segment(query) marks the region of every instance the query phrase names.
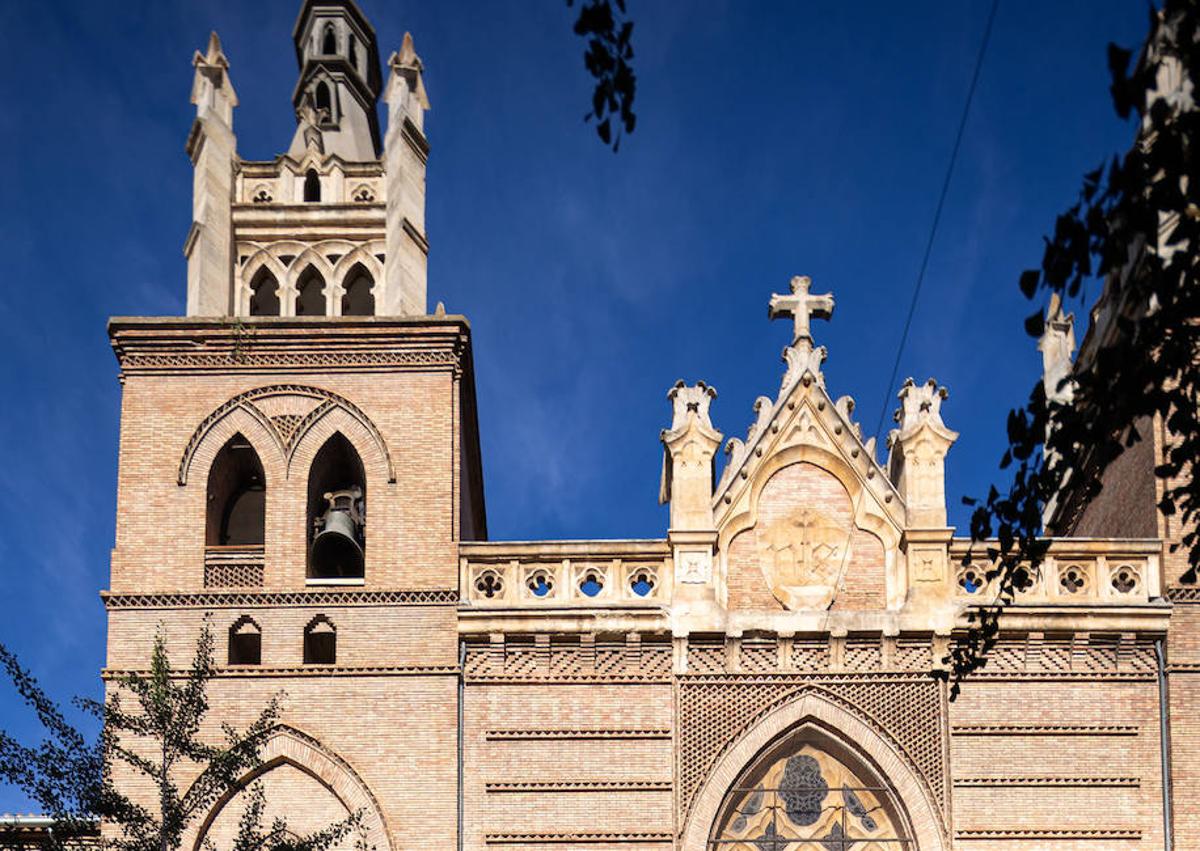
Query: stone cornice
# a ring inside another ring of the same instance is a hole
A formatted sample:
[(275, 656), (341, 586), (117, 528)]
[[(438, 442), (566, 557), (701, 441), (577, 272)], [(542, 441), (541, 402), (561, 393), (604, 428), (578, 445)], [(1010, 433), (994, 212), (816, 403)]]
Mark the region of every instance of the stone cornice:
[[(1109, 633), (1129, 632), (1156, 635), (1166, 635), (1172, 610), (1170, 604), (1156, 603), (1125, 605), (1106, 604), (1100, 600), (1089, 603), (1046, 603), (1028, 604), (1014, 603), (1005, 608), (1000, 621), (1000, 627), (1003, 633), (1037, 632), (1086, 632)], [(967, 626), (966, 614), (971, 610), (986, 606), (967, 606), (961, 619), (961, 626)]]
[(184, 374), (194, 372), (234, 372), (429, 371), (448, 370), (458, 373), (471, 371), (470, 328), (464, 316), (431, 317), (115, 317), (109, 320), (109, 336), (123, 374)]
[(461, 556), (468, 557), (474, 561), (508, 561), (512, 559), (532, 560), (596, 557), (633, 557), (662, 558), (670, 555), (670, 548), (666, 539), (601, 539), (597, 540), (493, 541), (462, 542), (459, 547)]

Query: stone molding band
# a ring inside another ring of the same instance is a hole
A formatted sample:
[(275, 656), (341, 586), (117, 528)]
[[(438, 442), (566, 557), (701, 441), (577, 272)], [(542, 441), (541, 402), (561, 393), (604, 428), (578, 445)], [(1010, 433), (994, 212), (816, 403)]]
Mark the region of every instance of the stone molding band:
[(484, 841), (486, 845), (508, 845), (551, 844), (578, 845), (583, 844), (597, 845), (657, 843), (670, 844), (675, 840), (671, 833), (654, 833), (493, 833), (485, 834)]
[[(458, 676), (460, 670), (456, 665), (440, 666), (337, 666), (308, 665), (288, 667), (260, 667), (256, 666), (234, 667), (217, 667), (213, 678), (333, 677), (346, 676)], [(151, 672), (147, 669), (104, 668), (101, 673), (102, 680), (111, 681), (127, 675), (148, 676)], [(182, 670), (172, 674), (172, 678), (185, 678), (188, 674)]]
[(1064, 829), (1060, 830), (1050, 829), (1043, 830), (1030, 828), (1008, 830), (974, 829), (956, 830), (954, 839), (963, 841), (980, 840), (1038, 840), (1043, 839), (1066, 840), (1141, 840), (1142, 832), (1136, 829)]
[(998, 724), (992, 725), (981, 724), (951, 726), (951, 736), (1132, 736), (1138, 735), (1140, 728), (1135, 725), (1032, 725), (1026, 726), (1011, 724)]
[(457, 589), (411, 589), (407, 590), (369, 590), (211, 593), (151, 593), (147, 594), (100, 592), (106, 610), (145, 608), (236, 608), (289, 606), (294, 607), (321, 606), (367, 606), (396, 605), (419, 606), (457, 605), (459, 599)]
[(1063, 788), (1086, 787), (1109, 788), (1140, 788), (1141, 777), (1078, 777), (966, 777), (954, 779), (953, 784), (956, 788), (1034, 787), (1045, 788)]
[(642, 781), (573, 781), (539, 782), (485, 782), (485, 791), (489, 793), (596, 792), (671, 792), (674, 786), (670, 780), (646, 780)]
[(572, 741), (587, 740), (669, 740), (673, 737), (669, 729), (581, 729), (577, 730), (561, 729), (557, 730), (533, 729), (525, 730), (511, 729), (509, 730), (489, 730), (485, 732), (485, 741), (523, 741), (556, 740)]

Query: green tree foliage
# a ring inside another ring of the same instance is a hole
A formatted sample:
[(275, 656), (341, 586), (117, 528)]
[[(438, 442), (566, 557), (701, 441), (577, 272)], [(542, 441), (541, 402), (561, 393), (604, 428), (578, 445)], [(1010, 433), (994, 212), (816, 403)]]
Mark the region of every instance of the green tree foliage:
[[(176, 851), (188, 827), (220, 801), (244, 790), (245, 778), (261, 765), (261, 751), (278, 721), (280, 696), (271, 699), (245, 731), (222, 724), (222, 741), (215, 745), (200, 735), (209, 711), (207, 684), (215, 674), (212, 633), (204, 626), (189, 670), (173, 672), (161, 630), (154, 641), (149, 672), (126, 674), (117, 679), (106, 703), (77, 699), (76, 706), (101, 720), (101, 734), (90, 742), (65, 717), (8, 649), (0, 644), (0, 662), (22, 699), (33, 709), (48, 736), (36, 747), (25, 746), (0, 730), (0, 779), (23, 790), (55, 821), (50, 839), (51, 849), (65, 848), (79, 837), (92, 834), (98, 821), (116, 829), (101, 842), (114, 851)], [(361, 812), (307, 837), (294, 836), (281, 819), (264, 828), (262, 821), (266, 801), (262, 786), (255, 783), (245, 794), (246, 806), (233, 851), (325, 851), (361, 825)], [(154, 801), (135, 800), (122, 792), (120, 775), (138, 777), (158, 792)], [(178, 779), (191, 778), (184, 789)]]
[[(585, 66), (595, 81), (591, 109), (585, 116), (585, 121), (595, 120), (597, 134), (603, 142), (618, 151), (623, 133), (632, 133), (636, 124), (636, 116), (632, 109), (636, 91), (636, 78), (631, 64), (634, 54), (631, 40), (634, 23), (626, 18), (626, 0), (583, 0), (574, 27), (575, 34), (588, 40), (584, 59)], [(574, 6), (574, 0), (567, 0), (567, 6)]]
[[(986, 664), (987, 652), (997, 641), (1001, 614), (1046, 555), (1042, 515), (1049, 504), (1090, 500), (1100, 491), (1103, 472), (1116, 457), (1145, 436), (1136, 426), (1158, 416), (1171, 434), (1156, 474), (1162, 479), (1160, 510), (1179, 519), (1191, 569), (1183, 581), (1194, 581), (1200, 561), (1200, 541), (1195, 530), (1200, 503), (1200, 480), (1189, 475), (1190, 461), (1200, 453), (1200, 384), (1196, 367), (1200, 338), (1200, 296), (1196, 247), (1200, 245), (1200, 177), (1197, 154), (1200, 124), (1192, 87), (1200, 69), (1196, 0), (1167, 0), (1161, 10), (1151, 10), (1149, 35), (1135, 62), (1130, 51), (1110, 44), (1108, 54), (1113, 103), (1120, 118), (1136, 117), (1140, 129), (1133, 148), (1086, 175), (1077, 201), (1058, 218), (1045, 244), (1040, 268), (1023, 272), (1018, 286), (1030, 300), (1049, 293), (1087, 308), (1086, 283), (1098, 281), (1105, 285), (1104, 309), (1111, 311), (1104, 338), (1087, 358), (1081, 357), (1068, 381), (1071, 401), (1065, 403), (1048, 399), (1039, 382), (1024, 406), (1009, 413), (1007, 425), (1008, 444), (1000, 465), (1013, 474), (1004, 491), (994, 487), (972, 513), (971, 534), (975, 547), (987, 548), (997, 595), (994, 601), (974, 612), (969, 632), (952, 646), (949, 661), (956, 695), (962, 679)], [(1026, 332), (1037, 338), (1044, 330), (1041, 310), (1026, 320)]]

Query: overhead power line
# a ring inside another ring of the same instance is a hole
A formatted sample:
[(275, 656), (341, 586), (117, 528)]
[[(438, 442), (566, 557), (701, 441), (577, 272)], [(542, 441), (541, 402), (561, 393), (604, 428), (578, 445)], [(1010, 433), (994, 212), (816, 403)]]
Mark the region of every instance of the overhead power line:
[(966, 126), (971, 105), (977, 86), (1000, 0), (993, 0), (983, 33), (973, 73), (933, 218), (929, 235), (914, 286), (910, 304), (888, 383), (874, 434), (879, 437), (895, 385), (902, 354), (905, 347), (931, 254), (932, 249)]

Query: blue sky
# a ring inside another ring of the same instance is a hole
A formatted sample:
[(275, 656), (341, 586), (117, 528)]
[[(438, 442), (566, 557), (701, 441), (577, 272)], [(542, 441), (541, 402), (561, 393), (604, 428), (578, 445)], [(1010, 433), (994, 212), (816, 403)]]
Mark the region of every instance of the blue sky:
[[(715, 385), (714, 424), (727, 435), (744, 435), (755, 396), (777, 390), (789, 323), (767, 323), (766, 300), (800, 273), (837, 297), (834, 322), (816, 324), (814, 334), (830, 351), (825, 374), (833, 395), (852, 394), (868, 432), (898, 388), (886, 386), (989, 5), (986, 1), (897, 3), (629, 2), (635, 28), (638, 128), (614, 156), (581, 121), (591, 93), (569, 11), (561, 0), (468, 3), (362, 0), (386, 57), (409, 29), (426, 64), (428, 89), (430, 298), (473, 323), (490, 532), (493, 538), (659, 537), (667, 518), (656, 502), (666, 390), (678, 378)], [(215, 28), (222, 38), (241, 105), (234, 116), (240, 155), (267, 160), (287, 148), (294, 126), (289, 97), (297, 74), (289, 35), (300, 2), (0, 2), (6, 20), (0, 145), (7, 167), (0, 199), (0, 315), (8, 342), (0, 374), (9, 393), (0, 416), (0, 557), (8, 600), (0, 633), (58, 698), (98, 693), (105, 623), (97, 592), (106, 585), (113, 528), (120, 387), (104, 327), (109, 315), (180, 314), (184, 307), (185, 269), (181, 248), (190, 218), (191, 169), (182, 148), (191, 122), (191, 55)], [(1132, 138), (1109, 106), (1104, 50), (1110, 39), (1134, 47), (1145, 33), (1142, 2), (1003, 0), (899, 378), (935, 376), (952, 390), (942, 414), (962, 435), (947, 461), (952, 523), (967, 525), (959, 496), (984, 493), (995, 475), (1007, 409), (1023, 400), (1041, 364), (1020, 323), (1032, 309), (1015, 288), (1019, 272), (1040, 260), (1042, 236), (1075, 195), (1081, 176)], [(31, 734), (11, 694), (0, 688), (0, 726)], [(25, 807), (20, 795), (0, 788), (0, 811)]]

